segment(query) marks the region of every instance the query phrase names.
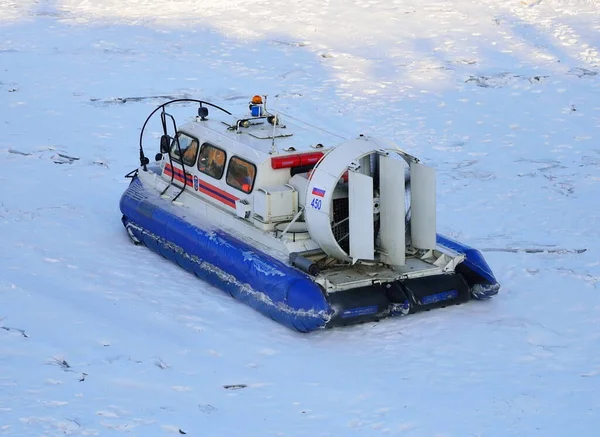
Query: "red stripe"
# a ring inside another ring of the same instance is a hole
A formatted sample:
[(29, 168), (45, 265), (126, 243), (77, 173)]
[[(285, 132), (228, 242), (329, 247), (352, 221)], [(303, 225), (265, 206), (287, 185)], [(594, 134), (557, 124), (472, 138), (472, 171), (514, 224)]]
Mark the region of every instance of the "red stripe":
[(229, 199), (231, 201), (235, 203), (235, 201), (239, 199), (228, 192), (227, 192), (215, 186), (210, 184), (207, 182), (203, 180), (199, 180), (199, 184), (202, 185), (206, 185), (206, 187)]
[(235, 201), (227, 200), (220, 197), (209, 191), (201, 186), (199, 186), (199, 191), (204, 194), (212, 198), (221, 202), (230, 207), (235, 208)]
[[(176, 175), (174, 177), (175, 181), (176, 180), (183, 183), (183, 177)], [(193, 189), (193, 182), (188, 180), (186, 185), (192, 187)], [(167, 175), (170, 176), (170, 175), (171, 174)]]
[[(172, 167), (169, 163), (165, 167), (166, 172), (167, 171), (172, 171), (174, 170), (175, 175), (180, 177), (182, 182), (184, 175), (184, 173), (182, 169), (176, 167)], [(193, 181), (193, 177), (190, 173), (186, 172), (186, 175), (188, 179)]]
[[(198, 180), (198, 191), (232, 208), (235, 208), (235, 202), (238, 198), (223, 190), (203, 180)], [(175, 172), (173, 178), (183, 183), (183, 171), (177, 167), (173, 167), (169, 164), (166, 164), (165, 169), (165, 174), (170, 177), (173, 173), (173, 169)], [(193, 187), (193, 176), (187, 173), (187, 186)]]
[[(183, 183), (184, 182), (183, 175), (184, 174), (179, 175), (176, 170), (174, 177), (174, 179), (179, 181)], [(165, 170), (165, 174), (167, 174), (167, 176), (171, 176), (172, 172), (171, 168), (166, 168)], [(186, 185), (193, 187), (193, 177), (191, 181), (188, 177), (188, 179)], [(191, 175), (187, 175), (190, 176), (191, 178)]]

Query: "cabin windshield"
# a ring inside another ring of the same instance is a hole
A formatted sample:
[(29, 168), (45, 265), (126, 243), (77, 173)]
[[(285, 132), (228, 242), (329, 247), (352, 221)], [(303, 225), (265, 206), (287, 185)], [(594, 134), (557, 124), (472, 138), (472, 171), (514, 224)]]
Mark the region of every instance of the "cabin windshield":
[(198, 151), (198, 141), (190, 136), (182, 132), (179, 132), (172, 142), (170, 153), (171, 157), (175, 160), (181, 162), (180, 150), (183, 157), (183, 164), (187, 166), (195, 166), (196, 158)]

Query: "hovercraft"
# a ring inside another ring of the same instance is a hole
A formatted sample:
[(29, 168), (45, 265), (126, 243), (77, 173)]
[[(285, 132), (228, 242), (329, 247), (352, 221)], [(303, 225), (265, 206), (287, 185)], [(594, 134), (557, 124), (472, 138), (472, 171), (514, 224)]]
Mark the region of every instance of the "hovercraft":
[[(373, 321), (467, 302), (471, 299), (486, 299), (498, 293), (500, 286), (480, 251), (436, 233), (436, 171), (389, 140), (361, 135), (348, 140), (289, 116), (268, 112), (266, 96), (254, 96), (238, 117), (218, 105), (195, 99), (175, 99), (160, 105), (147, 117), (140, 134), (140, 166), (127, 175), (132, 180), (120, 200), (122, 222), (134, 243), (143, 245), (276, 321), (301, 332)], [(144, 134), (151, 118), (159, 113), (161, 122), (160, 149), (152, 163), (143, 150)], [(198, 106), (198, 111), (179, 127), (168, 105)]]

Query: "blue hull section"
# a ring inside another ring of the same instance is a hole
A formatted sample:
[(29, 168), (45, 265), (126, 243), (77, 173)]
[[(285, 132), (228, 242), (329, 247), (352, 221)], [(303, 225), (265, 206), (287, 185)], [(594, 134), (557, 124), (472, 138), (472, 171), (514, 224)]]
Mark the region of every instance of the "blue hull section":
[(145, 190), (139, 178), (135, 177), (121, 198), (120, 207), (123, 214), (123, 223), (133, 239), (198, 276), (205, 281), (227, 292), (234, 297), (274, 320), (298, 331), (307, 332), (325, 327), (333, 312), (319, 286), (306, 275), (218, 229), (204, 230), (191, 224), (179, 215), (184, 209), (175, 207), (158, 196)]
[(485, 299), (495, 295), (499, 292), (500, 287), (490, 267), (485, 260), (481, 252), (469, 246), (442, 235), (437, 234), (437, 244), (457, 252), (465, 255), (465, 259), (460, 265), (458, 270), (463, 270), (462, 272), (470, 284), (472, 296), (478, 299)]

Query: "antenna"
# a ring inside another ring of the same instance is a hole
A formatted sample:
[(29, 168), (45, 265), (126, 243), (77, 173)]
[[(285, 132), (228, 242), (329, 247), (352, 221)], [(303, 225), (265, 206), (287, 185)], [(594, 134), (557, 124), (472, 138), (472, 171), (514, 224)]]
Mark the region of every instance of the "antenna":
[[(267, 117), (267, 121), (272, 123), (273, 127), (272, 137), (272, 141), (270, 153), (272, 155), (278, 154), (278, 151), (275, 142), (276, 127), (279, 121), (279, 117), (278, 116), (276, 111), (275, 114)], [(265, 100), (265, 113), (266, 111), (266, 101), (267, 95), (264, 96)]]
[(275, 137), (277, 121), (277, 117), (275, 114), (275, 117), (273, 119), (273, 124), (272, 141), (271, 150), (270, 154), (277, 154), (277, 149), (275, 143)]

